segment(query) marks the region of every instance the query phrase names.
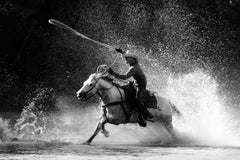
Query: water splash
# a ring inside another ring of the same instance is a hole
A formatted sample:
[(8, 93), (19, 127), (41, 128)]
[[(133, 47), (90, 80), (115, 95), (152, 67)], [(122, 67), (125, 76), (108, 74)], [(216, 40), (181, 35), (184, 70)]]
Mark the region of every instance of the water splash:
[[(106, 139), (103, 135), (99, 134), (94, 141), (97, 143), (130, 143), (134, 144), (138, 143), (151, 144), (164, 144), (168, 143), (182, 145), (201, 145), (220, 146), (224, 145), (235, 146), (240, 146), (238, 142), (239, 138), (236, 134), (236, 129), (232, 124), (232, 114), (227, 110), (229, 106), (225, 106), (225, 98), (218, 94), (219, 86), (213, 77), (203, 70), (199, 69), (187, 74), (173, 75), (164, 76), (168, 77), (165, 83), (167, 83), (167, 87), (161, 87), (160, 86), (162, 95), (167, 97), (176, 105), (183, 115), (182, 118), (174, 117), (173, 124), (177, 134), (178, 140), (171, 142), (172, 139), (169, 136), (163, 128), (157, 124), (150, 124), (148, 128), (141, 128), (136, 124), (122, 125), (116, 126), (107, 124), (106, 127), (110, 132), (110, 137)], [(63, 111), (60, 117), (62, 131), (67, 130), (66, 139), (70, 139), (74, 141), (84, 141), (91, 135), (98, 120), (99, 110), (96, 106), (98, 104), (84, 104), (88, 106), (74, 102), (68, 98), (60, 98), (58, 105)], [(155, 79), (159, 76), (154, 76), (150, 77)], [(155, 80), (155, 87), (158, 83)], [(161, 86), (163, 82), (159, 82)], [(156, 91), (160, 91), (158, 87)], [(64, 137), (62, 133), (60, 135)]]
[(206, 73), (202, 70), (195, 70), (197, 71), (187, 74), (181, 75), (177, 77), (169, 77), (167, 90), (166, 88), (168, 97), (173, 101), (183, 114), (183, 119), (175, 119), (174, 127), (183, 135), (193, 140), (191, 143), (199, 145), (231, 145), (238, 146), (240, 145), (239, 140), (240, 137), (235, 134), (236, 128), (233, 128), (231, 117), (232, 117), (227, 110), (228, 106), (225, 106), (224, 100), (225, 99), (218, 94), (218, 85), (216, 81), (210, 75)]
[[(195, 69), (200, 66), (211, 69), (213, 62), (219, 63), (223, 55), (217, 54), (225, 51), (232, 52), (222, 41), (215, 43), (215, 41), (211, 41), (211, 37), (215, 37), (215, 28), (210, 27), (201, 19), (202, 24), (195, 24), (194, 18), (202, 18), (198, 15), (194, 15), (173, 2), (166, 3), (162, 7), (157, 9), (154, 19), (152, 17), (142, 3), (137, 5), (126, 1), (122, 10), (119, 14), (120, 23), (125, 25), (118, 27), (112, 20), (112, 16), (110, 11), (103, 3), (99, 2), (93, 5), (88, 3), (84, 10), (79, 10), (81, 3), (76, 10), (75, 18), (71, 15), (69, 19), (76, 22), (79, 29), (89, 36), (110, 44), (114, 44), (119, 40), (123, 39), (125, 45), (128, 44), (128, 49), (136, 49), (141, 51), (141, 59), (146, 59), (143, 63), (144, 69), (148, 74), (149, 87), (167, 97), (179, 108), (183, 115), (182, 119), (174, 118), (174, 126), (179, 133), (181, 140), (188, 144), (193, 143), (199, 145), (240, 145), (236, 143), (239, 139), (234, 133), (237, 129), (231, 126), (232, 121), (231, 117), (224, 102), (224, 98), (218, 94), (219, 85), (212, 76), (203, 70)], [(72, 98), (66, 97), (59, 97), (56, 106), (60, 109), (60, 113), (56, 114), (41, 114), (41, 111), (27, 113), (20, 117), (18, 123), (22, 122), (21, 128), (28, 128), (33, 130), (23, 132), (25, 139), (32, 139), (26, 134), (31, 133), (33, 139), (45, 139), (49, 140), (53, 139), (79, 142), (87, 139), (92, 132), (98, 119), (99, 111), (96, 106), (97, 104), (81, 104)], [(65, 56), (62, 62), (67, 63), (72, 66), (72, 82), (78, 82), (80, 77), (86, 74), (98, 63), (110, 62), (117, 56), (107, 51), (94, 47), (92, 43), (81, 41), (83, 44), (79, 46), (79, 41), (72, 42), (76, 40), (69, 36), (69, 43), (66, 43), (66, 35), (61, 34), (54, 39), (54, 49), (59, 48), (65, 53), (53, 52), (53, 57), (61, 55), (78, 53), (80, 49), (85, 51), (77, 59), (76, 56)], [(101, 134), (96, 137), (96, 141), (113, 142), (117, 140), (121, 142), (141, 142), (144, 137), (149, 136), (145, 141), (153, 142), (159, 139), (169, 140), (164, 130), (155, 126), (146, 129), (140, 128), (136, 125), (123, 125), (117, 126), (107, 125), (108, 130), (112, 131), (110, 139), (105, 139)], [(143, 50), (143, 45), (155, 50), (155, 51), (147, 53)], [(119, 70), (123, 70), (121, 66), (125, 62), (120, 60), (115, 66)], [(149, 21), (154, 20), (151, 28), (145, 28)], [(181, 73), (177, 76), (170, 73), (175, 72), (189, 72), (187, 73)], [(66, 57), (76, 58), (76, 61), (72, 60), (67, 61)], [(86, 63), (79, 64), (79, 62), (88, 62), (87, 69), (84, 67)], [(83, 68), (79, 73), (75, 73), (77, 68)], [(66, 77), (63, 76), (61, 82), (66, 83)], [(227, 35), (230, 30), (225, 30), (221, 29), (227, 33), (221, 35)], [(56, 68), (61, 68), (62, 65), (57, 64)], [(68, 47), (68, 52), (61, 47)], [(201, 28), (206, 31), (202, 33)], [(121, 28), (126, 28), (123, 32)], [(237, 118), (236, 123), (240, 122)]]
[[(120, 125), (118, 126), (106, 124), (106, 129), (110, 131), (110, 137), (106, 138), (101, 134), (98, 135), (94, 141), (94, 143), (100, 143), (107, 144), (112, 143), (117, 144), (121, 143), (128, 144), (163, 144), (170, 143), (174, 145), (197, 145), (220, 146), (226, 145), (231, 146), (240, 146), (238, 142), (240, 137), (236, 134), (239, 128), (234, 127), (231, 112), (228, 111), (229, 106), (226, 106), (224, 97), (218, 94), (219, 88), (218, 84), (214, 78), (204, 70), (196, 69), (195, 71), (186, 74), (172, 75), (168, 73), (163, 76), (166, 78), (164, 83), (155, 79), (162, 78), (162, 74), (161, 76), (149, 76), (150, 80), (148, 81), (154, 81), (153, 87), (158, 85), (163, 87), (156, 87), (155, 90), (160, 92), (164, 96), (169, 98), (177, 107), (181, 112), (183, 116), (180, 118), (174, 116), (173, 124), (177, 134), (177, 140), (173, 141), (168, 134), (165, 129), (158, 124), (154, 124), (150, 123), (148, 128), (142, 128), (135, 124)], [(100, 114), (100, 110), (97, 103), (83, 103), (78, 101), (74, 98), (64, 97), (58, 97), (56, 105), (59, 111), (57, 114), (45, 115), (41, 118), (41, 113), (35, 114), (30, 111), (23, 112), (16, 125), (22, 132), (22, 136), (17, 136), (21, 139), (26, 140), (49, 140), (65, 141), (75, 143), (81, 143), (86, 140), (93, 133)], [(50, 120), (53, 122), (52, 125), (48, 125)], [(236, 119), (234, 123), (239, 122), (240, 121)]]
[[(65, 141), (70, 141), (73, 143), (80, 143), (85, 141), (92, 135), (99, 118), (100, 114), (100, 109), (97, 103), (92, 104), (86, 103), (80, 103), (68, 97), (62, 97), (58, 99), (58, 107), (62, 108), (62, 114), (58, 115), (59, 121), (61, 125), (59, 123), (59, 137), (61, 137), (61, 140), (65, 139)], [(149, 125), (149, 128), (144, 128), (140, 127), (136, 124), (117, 125), (106, 124), (106, 128), (110, 133), (110, 137), (107, 138), (99, 132), (98, 136), (94, 139), (94, 143), (109, 144), (139, 144), (143, 143), (145, 144), (162, 143), (166, 143), (170, 138), (166, 130), (158, 124), (154, 125)]]
[(11, 140), (12, 136), (13, 138), (13, 133), (8, 120), (7, 120), (0, 118), (0, 142), (3, 142)]

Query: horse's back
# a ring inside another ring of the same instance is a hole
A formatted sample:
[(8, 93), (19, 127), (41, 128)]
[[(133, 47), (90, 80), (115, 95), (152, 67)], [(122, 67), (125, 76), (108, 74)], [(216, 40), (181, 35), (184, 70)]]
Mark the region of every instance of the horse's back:
[[(171, 105), (172, 105), (168, 99), (156, 93), (151, 92), (150, 90), (145, 90), (147, 91), (143, 93), (143, 102), (145, 107), (153, 111), (157, 109), (158, 113), (160, 112), (161, 115), (171, 116), (172, 114), (172, 109)], [(124, 87), (120, 87), (120, 90), (123, 92), (124, 98), (126, 101), (128, 105), (131, 109), (136, 108), (136, 104), (135, 93), (134, 87), (130, 85), (128, 85)]]

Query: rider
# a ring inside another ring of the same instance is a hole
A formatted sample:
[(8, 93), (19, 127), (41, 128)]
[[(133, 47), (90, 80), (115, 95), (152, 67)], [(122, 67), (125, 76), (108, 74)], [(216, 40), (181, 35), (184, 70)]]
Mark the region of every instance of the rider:
[(153, 118), (152, 114), (144, 107), (142, 99), (142, 95), (144, 90), (146, 90), (147, 80), (145, 75), (138, 62), (138, 58), (136, 54), (131, 53), (129, 50), (126, 52), (125, 52), (121, 49), (116, 49), (116, 51), (121, 53), (125, 58), (127, 65), (128, 63), (130, 67), (128, 71), (125, 75), (121, 75), (116, 73), (110, 68), (108, 71), (108, 73), (112, 74), (114, 77), (125, 80), (131, 77), (133, 77), (135, 81), (136, 90), (136, 96), (137, 104), (139, 112), (138, 111), (139, 122), (138, 122), (140, 126), (145, 127), (146, 127), (146, 123), (145, 119), (149, 120)]

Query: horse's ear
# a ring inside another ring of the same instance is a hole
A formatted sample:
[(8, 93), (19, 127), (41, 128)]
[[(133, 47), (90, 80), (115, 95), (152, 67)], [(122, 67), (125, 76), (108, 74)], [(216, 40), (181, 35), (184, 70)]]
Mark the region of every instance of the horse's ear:
[(102, 77), (102, 74), (100, 73), (95, 73), (95, 78), (98, 79)]
[(95, 73), (94, 73), (90, 75), (89, 78), (97, 78), (97, 74)]

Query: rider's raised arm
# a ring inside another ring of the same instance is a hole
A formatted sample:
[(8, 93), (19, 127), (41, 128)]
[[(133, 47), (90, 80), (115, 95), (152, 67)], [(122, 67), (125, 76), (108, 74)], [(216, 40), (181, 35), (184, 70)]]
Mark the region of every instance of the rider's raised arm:
[(133, 76), (134, 74), (134, 68), (132, 67), (130, 67), (127, 73), (123, 75), (113, 72), (113, 76), (120, 79), (125, 80)]
[(115, 51), (121, 53), (121, 54), (125, 54), (127, 53), (120, 48), (115, 48)]

